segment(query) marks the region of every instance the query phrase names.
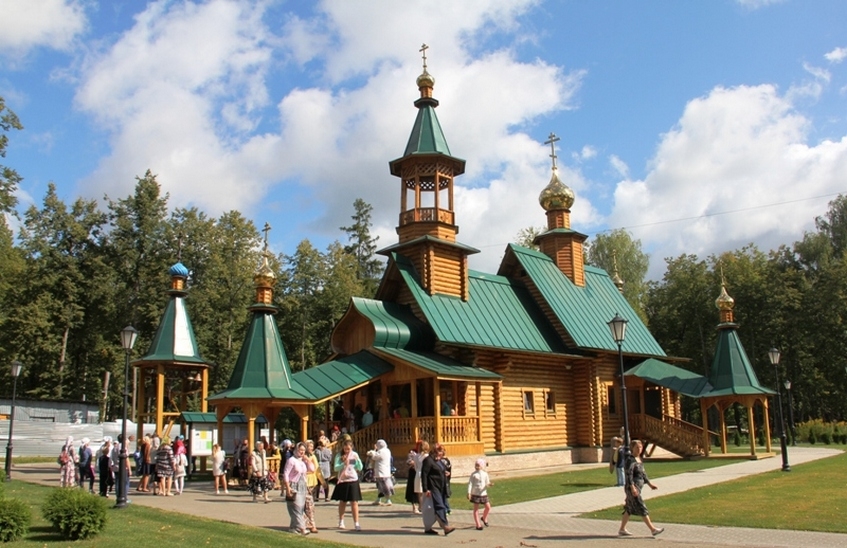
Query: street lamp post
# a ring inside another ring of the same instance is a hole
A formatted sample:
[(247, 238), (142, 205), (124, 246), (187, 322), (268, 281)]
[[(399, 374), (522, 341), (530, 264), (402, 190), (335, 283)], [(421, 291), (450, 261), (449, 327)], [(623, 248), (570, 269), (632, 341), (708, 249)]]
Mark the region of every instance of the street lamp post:
[(116, 508), (123, 508), (127, 506), (127, 487), (128, 477), (127, 464), (128, 456), (127, 447), (128, 443), (127, 432), (127, 422), (129, 379), (130, 355), (138, 334), (138, 332), (133, 326), (127, 326), (120, 333), (122, 346), (125, 351), (125, 369), (123, 403), (121, 444), (119, 456), (119, 462), (118, 479), (116, 489), (117, 493)]
[(780, 439), (782, 458), (782, 471), (787, 472), (791, 471), (788, 459), (788, 454), (784, 420), (783, 415), (781, 393), (781, 389), (779, 379), (778, 367), (780, 358), (780, 351), (776, 348), (771, 348), (768, 352), (769, 359), (771, 363), (775, 368), (776, 376), (776, 385), (777, 389), (780, 433)]
[(788, 397), (789, 413), (789, 426), (791, 434), (791, 445), (796, 446), (796, 433), (794, 420), (793, 413), (793, 406), (791, 390), (792, 385), (790, 380), (786, 379), (784, 383), (787, 393)]
[(608, 322), (613, 339), (617, 343), (619, 357), (621, 390), (622, 401), (624, 420), (624, 455), (629, 454), (630, 437), (628, 415), (627, 394), (624, 373), (624, 366), (622, 354), (622, 344), (625, 339), (627, 325), (628, 321), (616, 313), (615, 317)]
[(15, 413), (16, 399), (16, 388), (17, 380), (21, 372), (23, 365), (18, 361), (11, 362), (11, 373), (13, 380), (13, 388), (10, 415), (8, 438), (6, 449), (5, 466), (5, 482), (11, 481), (11, 472), (13, 445), (13, 430)]

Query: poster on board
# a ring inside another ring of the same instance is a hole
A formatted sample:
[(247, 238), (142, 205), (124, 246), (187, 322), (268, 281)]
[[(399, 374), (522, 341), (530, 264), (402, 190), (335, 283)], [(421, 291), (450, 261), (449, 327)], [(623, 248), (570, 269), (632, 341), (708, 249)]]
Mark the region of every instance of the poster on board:
[(212, 447), (217, 441), (217, 431), (216, 424), (193, 424), (191, 428), (191, 456), (212, 456)]

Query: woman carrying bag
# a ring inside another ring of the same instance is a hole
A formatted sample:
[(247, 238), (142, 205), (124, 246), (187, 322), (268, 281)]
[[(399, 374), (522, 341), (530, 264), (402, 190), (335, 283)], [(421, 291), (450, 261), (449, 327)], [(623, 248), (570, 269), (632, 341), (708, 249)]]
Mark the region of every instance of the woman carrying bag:
[(257, 441), (253, 452), (252, 452), (250, 460), (251, 476), (248, 483), (248, 490), (252, 495), (253, 502), (258, 502), (257, 496), (261, 494), (265, 503), (269, 503), (268, 492), (272, 487), (268, 478), (268, 470), (266, 456), (263, 442)]
[(282, 483), (290, 518), (290, 532), (297, 534), (307, 535), (311, 532), (306, 528), (305, 522), (306, 482), (306, 474), (310, 471), (314, 471), (314, 464), (306, 455), (306, 445), (302, 442), (297, 444), (291, 457), (287, 459), (282, 476)]

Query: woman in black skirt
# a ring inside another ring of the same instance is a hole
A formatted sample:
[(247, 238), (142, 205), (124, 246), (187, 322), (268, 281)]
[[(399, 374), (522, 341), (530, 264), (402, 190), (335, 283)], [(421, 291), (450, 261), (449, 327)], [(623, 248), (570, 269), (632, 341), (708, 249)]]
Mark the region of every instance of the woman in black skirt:
[(337, 484), (332, 494), (332, 500), (338, 501), (339, 529), (345, 529), (344, 518), (347, 502), (350, 502), (354, 523), (355, 530), (360, 532), (358, 501), (362, 500), (361, 490), (359, 482), (359, 473), (363, 468), (363, 464), (359, 456), (353, 449), (353, 442), (349, 438), (342, 441), (341, 449), (335, 457), (333, 465), (333, 469), (337, 477)]

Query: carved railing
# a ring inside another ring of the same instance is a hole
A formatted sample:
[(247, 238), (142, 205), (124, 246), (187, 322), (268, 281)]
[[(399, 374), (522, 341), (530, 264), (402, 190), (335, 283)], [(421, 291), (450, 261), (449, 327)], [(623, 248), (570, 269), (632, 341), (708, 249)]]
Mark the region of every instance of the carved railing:
[(451, 211), (433, 207), (416, 208), (402, 212), (400, 215), (400, 226), (415, 222), (434, 222), (436, 221), (448, 224), (454, 224), (454, 213)]
[(441, 418), (441, 436), (440, 438), (442, 443), (453, 443), (474, 442), (479, 440), (479, 420), (477, 416), (467, 417), (461, 417), (451, 416)]
[(638, 437), (642, 437), (650, 442), (654, 443), (682, 456), (690, 456), (704, 454), (703, 445), (703, 428), (669, 416), (664, 416), (662, 420), (643, 414), (637, 414), (632, 417), (633, 434)]

